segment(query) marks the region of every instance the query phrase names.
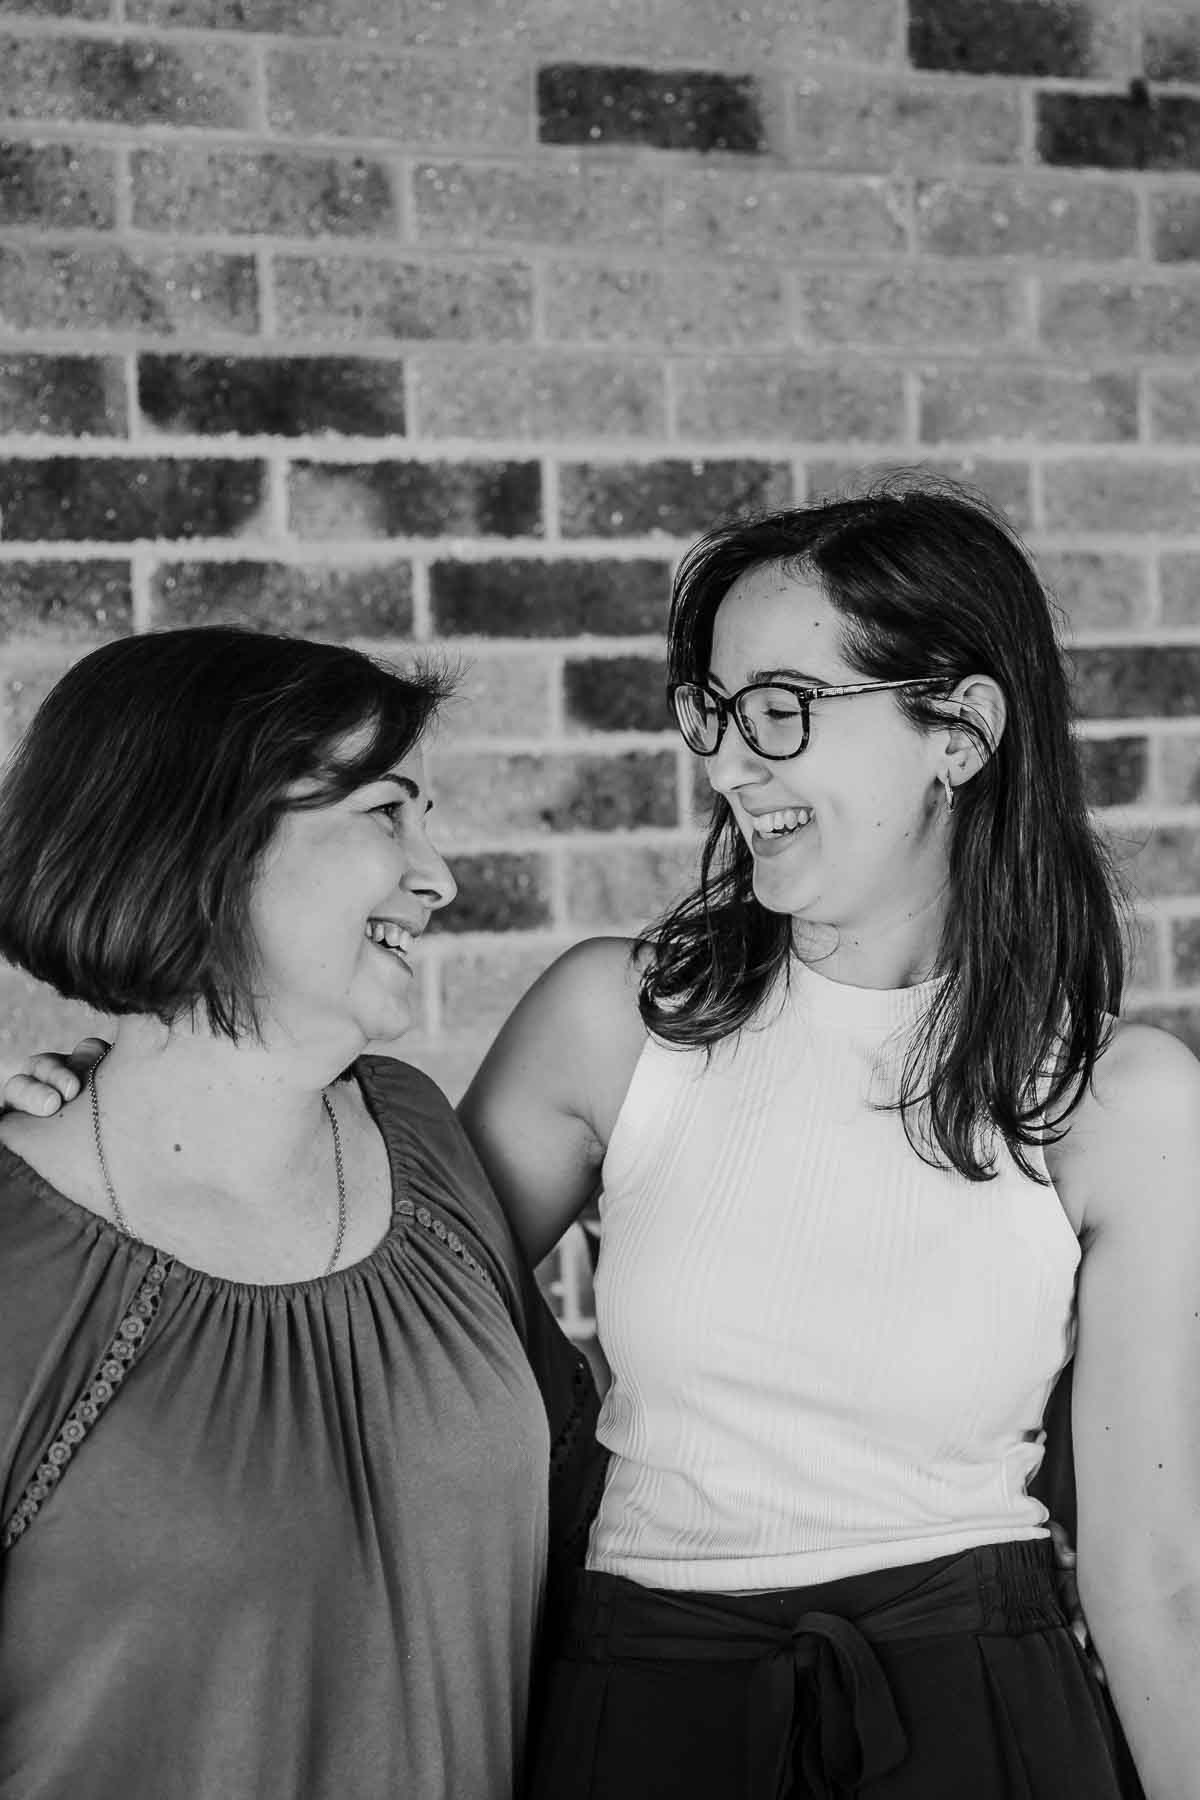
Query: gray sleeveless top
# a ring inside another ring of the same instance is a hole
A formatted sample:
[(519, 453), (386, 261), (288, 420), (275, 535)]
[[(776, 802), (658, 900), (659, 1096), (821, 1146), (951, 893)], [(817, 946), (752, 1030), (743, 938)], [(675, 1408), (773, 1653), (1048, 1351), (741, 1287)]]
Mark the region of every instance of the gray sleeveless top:
[(0, 1512), (6, 1520), (35, 1483), (37, 1514), (0, 1563), (0, 1791), (3, 1800), (112, 1800), (116, 1794), (197, 1800), (509, 1800), (518, 1784), (529, 1674), (545, 1563), (548, 1430), (541, 1398), (522, 1349), (522, 1277), (509, 1231), (447, 1100), (420, 1072), (383, 1058), (364, 1058), (354, 1070), (390, 1150), (394, 1209), (387, 1236), (365, 1260), (320, 1279), (266, 1286), (235, 1283), (171, 1263), (140, 1356), (49, 1492), (36, 1479), (57, 1431), (155, 1262), (155, 1253), (57, 1192), (12, 1151), (0, 1144)]

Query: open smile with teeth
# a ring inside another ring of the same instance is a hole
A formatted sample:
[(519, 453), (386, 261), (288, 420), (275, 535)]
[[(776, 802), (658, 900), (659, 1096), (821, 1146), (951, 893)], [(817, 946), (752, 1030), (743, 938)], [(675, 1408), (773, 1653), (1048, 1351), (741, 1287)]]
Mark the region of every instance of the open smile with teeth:
[(812, 808), (802, 807), (797, 809), (787, 808), (760, 815), (754, 821), (754, 830), (756, 834), (766, 837), (781, 837), (796, 831), (809, 824), (813, 816)]
[(367, 922), (366, 933), (369, 940), (380, 947), (393, 953), (400, 959), (407, 961), (411, 953), (414, 940), (412, 931), (392, 921), (371, 919)]

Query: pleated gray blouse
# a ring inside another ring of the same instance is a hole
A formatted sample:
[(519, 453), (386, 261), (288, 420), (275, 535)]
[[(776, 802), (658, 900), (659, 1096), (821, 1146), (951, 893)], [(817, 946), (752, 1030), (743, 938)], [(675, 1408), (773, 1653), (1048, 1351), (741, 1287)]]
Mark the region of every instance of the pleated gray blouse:
[(354, 1071), (389, 1147), (394, 1192), (390, 1230), (368, 1258), (326, 1277), (279, 1285), (238, 1284), (171, 1262), (143, 1316), (145, 1343), (97, 1417), (63, 1453), (63, 1421), (97, 1374), (156, 1262), (156, 1253), (59, 1193), (5, 1145), (0, 1148), (0, 1515), (28, 1518), (0, 1561), (0, 1798), (18, 1800), (511, 1800), (519, 1781), (528, 1683), (545, 1564), (548, 1431), (541, 1397), (524, 1355), (519, 1253), (447, 1100), (420, 1072), (385, 1058), (363, 1058)]

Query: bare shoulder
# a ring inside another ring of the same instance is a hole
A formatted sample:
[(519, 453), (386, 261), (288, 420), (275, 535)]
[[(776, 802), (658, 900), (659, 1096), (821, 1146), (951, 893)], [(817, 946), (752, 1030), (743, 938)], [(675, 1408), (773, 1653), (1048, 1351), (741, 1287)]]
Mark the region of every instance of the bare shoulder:
[(639, 971), (630, 940), (601, 937), (577, 944), (555, 960), (514, 1008), (460, 1102), (458, 1114), (531, 1261), (540, 1260), (594, 1192), (608, 1141), (646, 1037), (637, 1005)]
[(638, 1007), (640, 967), (633, 939), (601, 937), (582, 941), (565, 951), (546, 969), (514, 1009), (486, 1057), (461, 1109), (470, 1115), (486, 1095), (498, 1094), (517, 1080), (526, 1089), (531, 1077), (538, 1081), (547, 1104), (589, 1119), (603, 1137), (603, 1124), (614, 1116), (646, 1037)]
[(1116, 1023), (1109, 1049), (1097, 1064), (1092, 1094), (1097, 1110), (1127, 1124), (1138, 1118), (1164, 1127), (1195, 1128), (1200, 1122), (1200, 1061), (1179, 1038), (1158, 1027), (1135, 1021)]
[(1116, 1220), (1135, 1198), (1144, 1218), (1146, 1205), (1183, 1203), (1200, 1198), (1200, 1061), (1180, 1039), (1157, 1027), (1132, 1021), (1116, 1023), (1109, 1047), (1096, 1066), (1091, 1087), (1074, 1113), (1063, 1149), (1072, 1184), (1082, 1199), (1084, 1222), (1093, 1229)]

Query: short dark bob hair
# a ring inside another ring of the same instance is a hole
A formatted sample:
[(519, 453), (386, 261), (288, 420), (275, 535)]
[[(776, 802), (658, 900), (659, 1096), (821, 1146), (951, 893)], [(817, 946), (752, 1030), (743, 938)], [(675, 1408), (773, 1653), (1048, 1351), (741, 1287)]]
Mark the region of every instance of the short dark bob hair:
[[(249, 922), (249, 900), (259, 865), (285, 810), (330, 803), (381, 776), (416, 747), (454, 682), (444, 668), (430, 661), (403, 673), (348, 647), (230, 627), (198, 627), (140, 635), (107, 644), (78, 661), (42, 702), (0, 785), (0, 955), (103, 1014), (150, 1014), (169, 1024), (203, 1011), (212, 1030), (235, 1040), (260, 1028), (255, 999), (257, 955)], [(293, 783), (315, 783), (302, 802), (287, 796)]]
[[(1052, 1142), (1086, 1088), (1120, 1005), (1128, 946), (1123, 911), (1106, 851), (1090, 824), (1074, 737), (1071, 696), (1050, 602), (1018, 537), (986, 501), (955, 483), (925, 480), (916, 472), (857, 498), (830, 500), (719, 527), (691, 548), (677, 571), (668, 629), (669, 680), (707, 680), (716, 610), (735, 581), (749, 569), (773, 562), (817, 584), (841, 617), (842, 654), (867, 679), (940, 676), (947, 692), (972, 674), (994, 678), (1008, 702), (1006, 730), (977, 775), (957, 790), (950, 842), (950, 894), (937, 971), (947, 979), (909, 1058), (898, 1099), (910, 1140), (920, 1154), (973, 1180), (987, 1179), (995, 1167), (986, 1142), (998, 1129), (1020, 1167), (1041, 1180), (1027, 1148)], [(702, 856), (699, 886), (640, 942), (650, 952), (641, 988), (642, 1017), (655, 1036), (680, 1045), (710, 1045), (749, 1024), (790, 959), (791, 920), (762, 908), (753, 894), (752, 859), (727, 803), (718, 795)], [(945, 727), (947, 715), (935, 696), (912, 690), (895, 700), (916, 727)]]

